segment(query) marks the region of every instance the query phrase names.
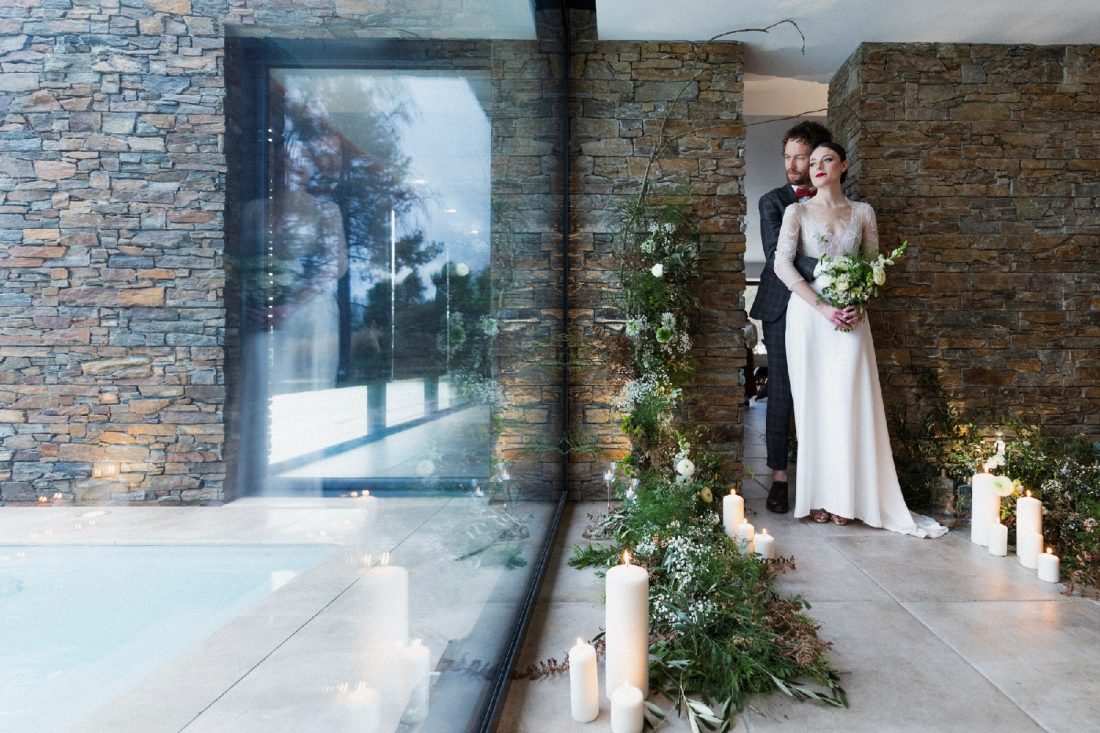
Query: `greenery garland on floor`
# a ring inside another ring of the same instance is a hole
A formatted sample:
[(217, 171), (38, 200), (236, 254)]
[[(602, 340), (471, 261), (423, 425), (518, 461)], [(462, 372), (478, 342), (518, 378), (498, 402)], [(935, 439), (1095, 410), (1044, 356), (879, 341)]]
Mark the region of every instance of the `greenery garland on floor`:
[[(846, 696), (826, 655), (830, 645), (817, 636), (818, 625), (802, 611), (810, 606), (800, 597), (783, 597), (771, 585), (778, 568), (794, 565), (789, 559), (768, 563), (742, 551), (723, 531), (719, 513), (719, 460), (692, 445), (706, 437), (678, 427), (677, 412), (691, 371), (689, 323), (695, 307), (690, 288), (698, 285), (698, 238), (687, 212), (680, 206), (647, 207), (643, 198), (625, 213), (623, 229), (616, 242), (626, 326), (612, 338), (608, 367), (623, 382), (616, 405), (623, 412), (622, 427), (631, 442), (631, 453), (620, 462), (627, 481), (616, 482), (619, 505), (598, 521), (598, 532), (611, 541), (576, 548), (570, 562), (576, 567), (606, 568), (616, 564), (625, 548), (650, 575), (650, 678), (653, 689), (689, 719), (693, 729), (729, 730), (751, 695), (779, 690), (793, 697), (846, 707)], [(667, 714), (658, 704), (647, 702), (649, 726)], [(818, 683), (816, 690), (802, 680)]]

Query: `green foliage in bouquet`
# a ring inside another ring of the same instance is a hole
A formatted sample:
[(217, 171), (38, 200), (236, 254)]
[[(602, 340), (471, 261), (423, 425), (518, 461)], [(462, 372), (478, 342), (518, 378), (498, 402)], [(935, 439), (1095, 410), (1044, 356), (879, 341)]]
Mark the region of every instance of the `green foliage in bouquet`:
[[(870, 257), (861, 251), (835, 257), (823, 255), (814, 269), (814, 284), (819, 287), (821, 297), (835, 308), (842, 308), (856, 304), (863, 313), (866, 302), (879, 295), (886, 281), (886, 268), (894, 264), (906, 252), (907, 240), (886, 256), (880, 254)], [(837, 329), (845, 332), (851, 329)]]

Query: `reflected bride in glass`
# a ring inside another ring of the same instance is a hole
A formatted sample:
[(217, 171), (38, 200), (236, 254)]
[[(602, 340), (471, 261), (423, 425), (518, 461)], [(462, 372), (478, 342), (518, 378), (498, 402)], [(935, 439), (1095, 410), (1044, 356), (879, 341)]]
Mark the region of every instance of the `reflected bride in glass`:
[(332, 198), (342, 164), (341, 140), (334, 132), (324, 131), (311, 139), (303, 139), (296, 131), (286, 142), (283, 153), (285, 186), (274, 206), (271, 267), (276, 287), (271, 311), (276, 358), (273, 365), (272, 383), (277, 392), (309, 391), (335, 387), (339, 360), (337, 282), (348, 266), (341, 210)]
[(814, 521), (844, 525), (857, 518), (868, 525), (920, 537), (939, 537), (948, 531), (932, 519), (909, 512), (903, 498), (893, 462), (871, 332), (866, 318), (856, 305), (838, 309), (823, 299), (812, 283), (805, 281), (793, 266), (795, 255), (838, 257), (859, 252), (874, 256), (879, 247), (875, 213), (869, 204), (847, 200), (840, 189), (849, 169), (844, 147), (827, 142), (811, 152), (810, 176), (818, 194), (807, 202), (794, 204), (786, 208), (775, 257), (775, 273), (794, 294), (788, 307), (786, 340), (795, 419), (798, 435), (794, 517), (810, 516)]

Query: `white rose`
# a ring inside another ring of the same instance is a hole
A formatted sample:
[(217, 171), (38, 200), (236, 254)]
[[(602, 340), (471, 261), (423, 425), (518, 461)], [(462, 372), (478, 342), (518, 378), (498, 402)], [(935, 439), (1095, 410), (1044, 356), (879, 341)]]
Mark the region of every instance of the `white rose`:
[(663, 273), (664, 269), (662, 263), (657, 263), (651, 268), (651, 272), (653, 276), (659, 278), (663, 277)]
[(454, 267), (454, 271), (457, 276), (462, 277), (469, 275), (470, 269), (468, 265), (464, 263), (457, 263)]
[(695, 468), (694, 464), (689, 458), (682, 458), (676, 463), (676, 472), (685, 478), (689, 478), (694, 474)]
[(885, 265), (878, 263), (872, 265), (873, 280), (876, 286), (880, 286), (884, 285), (886, 278)]

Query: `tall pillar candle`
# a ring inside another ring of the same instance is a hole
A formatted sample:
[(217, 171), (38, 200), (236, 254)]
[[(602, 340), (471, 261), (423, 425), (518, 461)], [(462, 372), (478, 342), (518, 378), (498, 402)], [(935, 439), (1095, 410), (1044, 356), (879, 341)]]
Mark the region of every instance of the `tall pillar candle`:
[(1020, 564), (1028, 568), (1033, 569), (1037, 568), (1037, 556), (1042, 553), (1044, 539), (1042, 534), (1038, 532), (1026, 532), (1019, 538), (1017, 548), (1017, 554)]
[(394, 645), (402, 647), (408, 643), (409, 621), (409, 599), (408, 572), (405, 568), (390, 564), (389, 553), (384, 553), (381, 562), (367, 571), (360, 583), (360, 591), (364, 596), (364, 611), (362, 615), (363, 635), (368, 646)]
[(615, 690), (610, 696), (611, 700), (610, 719), (612, 733), (641, 733), (644, 725), (644, 696), (640, 690), (632, 685), (624, 684)]
[(586, 723), (596, 719), (599, 714), (598, 683), (596, 653), (592, 645), (579, 638), (568, 654), (569, 666), (571, 715), (575, 721)]
[(744, 520), (744, 500), (742, 496), (737, 495), (735, 489), (731, 489), (730, 493), (723, 498), (722, 517), (724, 530), (728, 537), (732, 539), (737, 539), (737, 530), (739, 526)]
[(1026, 543), (1026, 535), (1030, 533), (1042, 533), (1042, 503), (1036, 498), (1031, 496), (1029, 490), (1025, 496), (1018, 497), (1016, 505), (1016, 545), (1018, 555), (1021, 547)]
[(987, 547), (989, 540), (989, 527), (999, 520), (998, 511), (995, 506), (999, 507), (999, 497), (993, 492), (993, 474), (983, 473), (974, 474), (972, 478), (971, 542)]
[(610, 569), (606, 575), (606, 598), (605, 639), (606, 643), (605, 682), (608, 696), (625, 683), (638, 688), (644, 697), (648, 695), (648, 598), (649, 584), (648, 573), (644, 568), (631, 564), (629, 552), (624, 552), (624, 562)]
[(430, 666), (430, 650), (421, 643), (420, 639), (414, 639), (410, 645), (403, 650), (400, 658), (402, 682), (401, 687), (401, 699), (404, 705), (400, 722), (408, 724), (420, 723), (427, 719), (429, 708)]

